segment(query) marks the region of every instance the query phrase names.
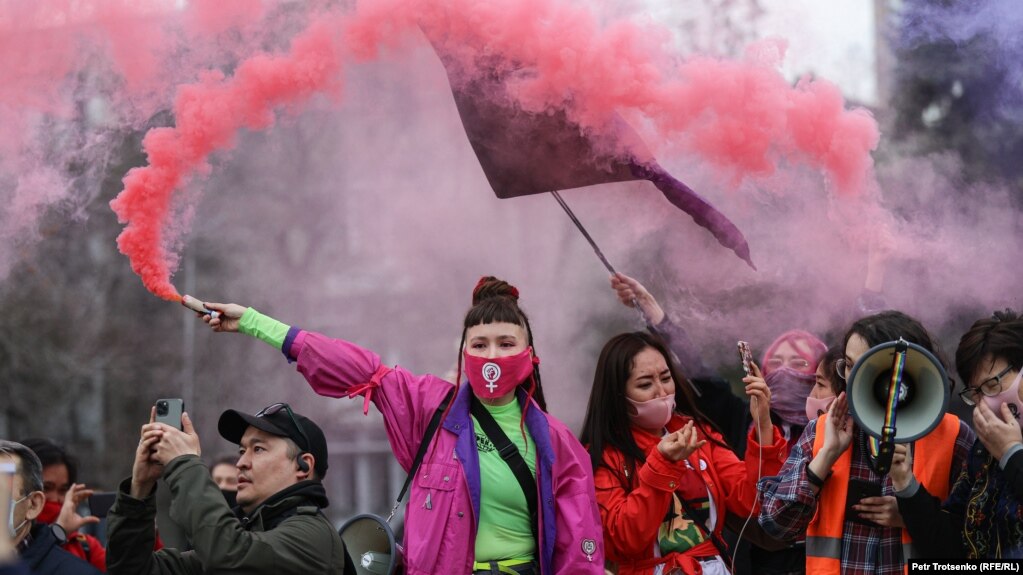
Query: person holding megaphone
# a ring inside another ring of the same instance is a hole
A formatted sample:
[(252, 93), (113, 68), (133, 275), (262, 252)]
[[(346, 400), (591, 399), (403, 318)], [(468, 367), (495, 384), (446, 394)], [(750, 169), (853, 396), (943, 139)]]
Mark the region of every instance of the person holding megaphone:
[[(847, 388), (829, 405), (828, 412), (808, 424), (778, 476), (766, 478), (761, 483), (764, 500), (759, 518), (761, 526), (772, 536), (790, 540), (806, 533), (807, 574), (839, 573), (848, 574), (896, 574), (905, 572), (908, 560), (917, 555), (898, 509), (891, 477), (874, 469), (878, 461), (871, 456), (869, 431), (854, 421), (850, 411), (867, 413), (874, 405), (855, 405), (851, 402), (872, 403), (875, 378), (850, 377), (869, 370), (860, 368), (876, 355), (877, 347), (893, 345), (900, 338), (936, 363), (937, 347), (921, 323), (899, 311), (886, 311), (857, 320), (845, 334), (839, 375), (847, 379)], [(949, 392), (943, 370), (940, 365), (927, 368), (943, 374), (907, 392), (918, 402), (938, 406), (924, 424), (905, 416), (902, 427), (922, 426), (927, 430), (914, 440), (919, 450), (929, 453), (914, 466), (917, 479), (933, 493), (945, 497), (961, 470), (975, 439), (973, 431), (956, 417), (943, 411)], [(940, 395), (938, 402), (927, 395)], [(879, 430), (868, 429), (875, 436)]]
[(956, 354), (956, 366), (965, 388), (959, 395), (967, 405), (974, 406), (973, 420), (978, 440), (970, 453), (964, 472), (957, 479), (944, 505), (914, 476), (912, 451), (900, 445), (896, 453), (891, 473), (900, 511), (913, 538), (920, 543), (919, 550), (924, 557), (965, 557), (978, 559), (1023, 557), (1023, 524), (1019, 519), (1023, 513), (1023, 431), (1020, 426), (1023, 395), (1020, 384), (1023, 377), (1023, 318), (1013, 310), (1004, 310), (979, 320), (962, 336)]

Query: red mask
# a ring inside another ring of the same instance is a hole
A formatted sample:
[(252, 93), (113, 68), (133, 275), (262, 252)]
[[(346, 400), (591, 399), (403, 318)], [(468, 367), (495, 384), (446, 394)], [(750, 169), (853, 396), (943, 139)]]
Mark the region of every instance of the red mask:
[(539, 363), (538, 358), (532, 356), (532, 348), (528, 347), (520, 353), (512, 356), (496, 358), (482, 358), (463, 352), (466, 374), (473, 391), (477, 397), (490, 399), (501, 397), (511, 392), (532, 374), (534, 365)]
[(55, 522), (59, 516), (63, 505), (59, 502), (46, 500), (44, 504), (43, 509), (37, 517), (36, 520), (42, 523), (51, 524)]

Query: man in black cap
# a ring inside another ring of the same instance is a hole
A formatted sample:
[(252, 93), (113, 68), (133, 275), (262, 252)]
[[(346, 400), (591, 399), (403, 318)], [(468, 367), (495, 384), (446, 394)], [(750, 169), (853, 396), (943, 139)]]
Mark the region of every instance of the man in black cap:
[[(251, 416), (231, 409), (221, 415), (218, 426), (221, 436), (239, 446), (237, 507), (231, 510), (199, 457), (199, 439), (187, 414), (182, 414), (182, 430), (154, 421), (155, 410), (142, 430), (131, 478), (122, 482), (115, 503), (108, 515), (108, 573), (113, 574), (197, 574), (229, 572), (256, 574), (346, 574), (355, 573), (338, 533), (320, 510), (329, 504), (321, 481), (327, 470), (327, 446), (322, 430), (311, 420), (293, 412), (286, 403), (276, 403)], [(171, 517), (187, 532), (194, 550), (183, 552), (171, 548), (153, 552), (156, 509), (154, 493), (157, 479), (162, 476), (171, 490)]]

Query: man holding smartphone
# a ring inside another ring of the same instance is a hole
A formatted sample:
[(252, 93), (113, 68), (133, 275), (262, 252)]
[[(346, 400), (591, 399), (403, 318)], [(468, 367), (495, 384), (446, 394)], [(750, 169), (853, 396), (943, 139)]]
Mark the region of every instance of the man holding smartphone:
[(8, 512), (1, 520), (7, 522), (5, 541), (15, 548), (22, 561), (32, 575), (99, 575), (100, 571), (60, 548), (66, 540), (62, 527), (49, 525), (36, 521), (44, 506), (45, 496), (43, 492), (42, 465), (34, 452), (24, 445), (12, 441), (0, 440), (0, 465), (13, 464), (17, 472), (10, 476), (9, 504)]
[[(223, 437), (239, 446), (237, 507), (232, 511), (200, 458), (200, 442), (187, 413), (181, 415), (181, 428), (155, 421), (155, 408), (151, 413), (150, 422), (142, 427), (131, 478), (121, 483), (115, 503), (108, 515), (108, 572), (112, 575), (219, 573), (227, 571), (253, 574), (340, 575), (354, 572), (338, 533), (321, 511), (329, 504), (321, 481), (327, 470), (327, 448), (323, 432), (314, 422), (296, 413), (286, 403), (276, 403), (252, 415), (233, 410), (224, 411), (217, 426)], [(168, 549), (152, 552), (155, 535), (155, 487), (161, 476), (171, 491), (171, 517), (184, 529), (194, 548), (191, 552)]]

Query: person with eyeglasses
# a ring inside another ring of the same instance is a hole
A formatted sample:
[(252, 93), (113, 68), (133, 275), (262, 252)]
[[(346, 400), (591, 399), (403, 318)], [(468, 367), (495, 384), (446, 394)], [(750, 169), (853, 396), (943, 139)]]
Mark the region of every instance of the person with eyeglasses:
[(463, 320), (456, 385), (432, 375), (415, 375), (400, 367), (385, 366), (378, 355), (352, 343), (292, 327), (237, 304), (203, 303), (207, 309), (218, 312), (218, 317), (199, 314), (217, 332), (241, 332), (255, 337), (282, 351), (318, 394), (331, 397), (362, 397), (364, 414), (372, 403), (381, 411), (392, 450), (404, 469), (411, 470), (436, 413), (441, 418), (413, 475), (405, 512), (404, 561), (407, 575), (498, 573), (514, 575), (604, 575), (604, 556), (600, 517), (594, 498), (593, 475), (587, 452), (565, 425), (547, 413), (533, 337), (527, 316), (519, 306), (519, 291), (507, 282), (486, 275), (473, 288), (471, 305)]
[(913, 472), (913, 456), (922, 454), (898, 445), (891, 472), (900, 511), (915, 541), (920, 541), (920, 550), (924, 557), (987, 559), (1023, 558), (1023, 449), (1023, 431), (1021, 425), (1023, 362), (1023, 318), (1015, 311), (1008, 309), (977, 321), (961, 338), (956, 354), (957, 370), (965, 388), (959, 395), (966, 405), (973, 406), (973, 421), (977, 438), (965, 467), (944, 502), (918, 481)]
[[(287, 403), (275, 403), (252, 415), (232, 409), (221, 413), (217, 427), (221, 437), (238, 446), (236, 507), (231, 508), (200, 457), (200, 440), (187, 413), (181, 416), (181, 429), (155, 421), (155, 408), (151, 410), (149, 422), (142, 426), (131, 477), (122, 482), (108, 517), (108, 572), (112, 575), (194, 575), (230, 572), (272, 575), (355, 575), (354, 567), (334, 526), (321, 510), (330, 505), (322, 481), (328, 469), (327, 444), (321, 428), (311, 420), (294, 412)], [(183, 528), (192, 546), (190, 551), (164, 548), (154, 552), (157, 480), (162, 477), (171, 493), (170, 517)]]
[[(900, 515), (891, 476), (878, 474), (872, 464), (865, 431), (856, 426), (849, 414), (848, 387), (855, 383), (846, 381), (847, 388), (830, 405), (827, 412), (808, 424), (777, 476), (764, 478), (761, 482), (763, 497), (759, 520), (762, 527), (776, 538), (789, 539), (806, 536), (806, 573), (880, 574), (891, 575), (903, 573), (909, 559), (918, 556), (915, 547), (920, 543), (905, 529), (904, 516)], [(935, 429), (915, 442), (918, 450), (929, 454), (913, 467), (917, 477), (933, 493), (946, 497), (963, 467), (975, 438), (973, 431), (955, 415), (946, 413)], [(847, 331), (843, 340), (842, 374), (846, 379), (858, 359), (875, 346), (902, 338), (918, 345), (940, 358), (941, 354), (931, 336), (918, 321), (899, 311), (886, 311), (857, 320)], [(850, 487), (855, 485), (878, 485), (881, 494), (849, 502)]]
[(0, 516), (7, 527), (3, 534), (5, 553), (0, 554), (0, 565), (15, 552), (20, 559), (21, 572), (33, 575), (100, 575), (101, 572), (88, 563), (61, 548), (66, 541), (66, 535), (59, 525), (51, 525), (36, 521), (44, 507), (45, 497), (41, 462), (34, 452), (25, 445), (12, 441), (0, 439), (0, 466), (4, 466), (4, 471), (0, 471), (0, 476), (4, 476), (4, 490), (0, 496), (7, 498), (6, 514)]

